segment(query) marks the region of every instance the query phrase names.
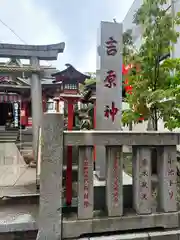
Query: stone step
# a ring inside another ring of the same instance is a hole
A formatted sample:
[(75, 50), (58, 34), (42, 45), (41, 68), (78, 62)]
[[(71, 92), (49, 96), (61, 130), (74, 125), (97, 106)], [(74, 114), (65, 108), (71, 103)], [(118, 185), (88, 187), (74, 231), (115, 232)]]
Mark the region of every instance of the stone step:
[(20, 239), (31, 240), (36, 240), (37, 232), (38, 231), (24, 231), (20, 232), (14, 232), (4, 233), (0, 233), (0, 239), (3, 240), (13, 240), (18, 239), (16, 240)]
[(18, 133), (17, 129), (16, 131), (6, 131), (0, 130), (0, 142), (16, 142), (18, 137)]

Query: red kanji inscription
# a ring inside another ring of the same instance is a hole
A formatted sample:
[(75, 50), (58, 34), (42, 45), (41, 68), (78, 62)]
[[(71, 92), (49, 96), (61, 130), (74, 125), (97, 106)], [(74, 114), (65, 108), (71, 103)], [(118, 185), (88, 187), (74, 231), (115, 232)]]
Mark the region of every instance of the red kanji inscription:
[(89, 189), (88, 174), (88, 162), (87, 158), (84, 162), (84, 206), (86, 209), (89, 205), (89, 195), (88, 193)]
[(116, 75), (115, 71), (111, 70), (110, 69), (107, 73), (107, 75), (104, 82), (105, 82), (105, 85), (103, 86), (110, 88), (117, 86), (116, 85)]
[(108, 56), (115, 56), (117, 52), (117, 43), (116, 39), (115, 41), (113, 37), (109, 37), (108, 41), (106, 41), (106, 51)]
[(174, 176), (175, 175), (175, 171), (173, 169), (169, 169), (168, 174), (170, 176)]
[(143, 200), (147, 200), (147, 194), (143, 193), (141, 195), (141, 199)]
[(170, 199), (172, 199), (174, 195), (173, 191), (171, 190), (169, 190), (169, 195)]
[(142, 174), (142, 176), (148, 176), (148, 172), (147, 171), (143, 171)]
[(104, 117), (108, 118), (108, 120), (110, 116), (111, 118), (113, 123), (115, 121), (115, 117), (118, 111), (118, 108), (115, 107), (115, 103), (113, 101), (110, 109), (109, 105), (106, 105), (105, 108), (104, 113)]
[(114, 189), (113, 194), (114, 200), (114, 204), (117, 205), (119, 200), (119, 189), (118, 182), (119, 184), (118, 179), (118, 160), (116, 157), (114, 164), (114, 170), (113, 168), (114, 174), (114, 182), (113, 191)]
[(145, 182), (141, 182), (141, 187), (144, 188), (148, 188), (148, 183), (144, 181)]

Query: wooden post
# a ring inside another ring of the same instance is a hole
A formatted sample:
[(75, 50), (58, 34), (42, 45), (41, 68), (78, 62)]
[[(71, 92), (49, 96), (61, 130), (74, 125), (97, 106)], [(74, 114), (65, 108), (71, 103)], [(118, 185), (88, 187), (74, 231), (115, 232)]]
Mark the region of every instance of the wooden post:
[(112, 146), (107, 146), (106, 149), (107, 174), (106, 175), (106, 202), (107, 206), (108, 216), (119, 216), (123, 215), (123, 175), (122, 177), (123, 171), (123, 164), (122, 147)]
[(177, 211), (177, 202), (176, 198), (177, 192), (177, 172), (176, 167), (177, 165), (176, 146), (166, 146), (164, 147), (159, 147), (158, 150), (158, 171), (159, 187), (159, 191), (158, 189), (159, 194), (158, 198), (160, 210), (164, 211), (165, 212), (170, 212)]
[(133, 157), (132, 161), (133, 165), (133, 194), (134, 208), (138, 215), (139, 214), (150, 214), (152, 210), (151, 209), (152, 196), (151, 187), (151, 148), (144, 146), (133, 147)]
[(62, 201), (63, 187), (62, 189), (63, 153), (63, 134), (64, 126), (63, 115), (55, 113), (46, 113), (43, 118), (42, 139), (42, 159), (41, 163), (40, 186), (40, 209), (38, 226), (39, 228), (37, 239), (38, 240), (50, 239), (53, 240), (61, 239), (61, 227)]
[(93, 217), (93, 209), (94, 205), (93, 200), (94, 200), (93, 193), (93, 147), (79, 147), (79, 155), (78, 174), (78, 218), (81, 219), (89, 219)]

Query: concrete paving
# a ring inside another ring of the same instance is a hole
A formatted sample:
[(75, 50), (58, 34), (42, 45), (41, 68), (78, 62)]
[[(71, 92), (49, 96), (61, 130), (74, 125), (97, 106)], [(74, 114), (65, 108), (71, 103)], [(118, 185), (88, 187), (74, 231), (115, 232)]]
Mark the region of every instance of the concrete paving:
[(35, 204), (30, 204), (32, 205), (27, 204), (13, 205), (7, 205), (7, 206), (3, 204), (4, 205), (0, 206), (0, 232), (12, 232), (21, 231), (36, 230), (37, 228), (37, 222), (38, 210), (38, 206)]
[(12, 196), (28, 194), (32, 194), (36, 193), (36, 170), (34, 169), (29, 168), (25, 163), (23, 158), (15, 144), (16, 143), (0, 143), (0, 198), (4, 197), (5, 196)]
[(23, 158), (20, 153), (15, 143), (7, 142), (5, 143), (0, 143), (0, 166), (19, 165), (23, 165), (25, 164)]

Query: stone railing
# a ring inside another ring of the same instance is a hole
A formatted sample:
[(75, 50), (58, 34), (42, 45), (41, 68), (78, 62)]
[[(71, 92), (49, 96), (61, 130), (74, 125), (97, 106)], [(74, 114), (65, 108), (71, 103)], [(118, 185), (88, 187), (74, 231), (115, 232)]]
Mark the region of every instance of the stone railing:
[[(141, 132), (99, 131), (63, 131), (63, 116), (56, 113), (54, 114), (45, 114), (43, 119), (44, 121), (42, 132), (42, 157), (40, 187), (40, 205), (39, 228), (38, 239), (56, 239), (63, 235), (64, 238), (70, 238), (77, 237), (83, 234), (141, 229), (162, 228), (175, 228), (179, 226), (177, 203), (176, 197), (177, 193), (176, 166), (176, 147), (180, 142), (180, 134), (176, 133)], [(77, 212), (62, 216), (62, 196), (63, 148), (70, 145), (73, 146), (79, 146), (78, 173), (78, 197)], [(98, 145), (105, 146), (106, 150), (106, 166), (107, 170), (105, 192), (105, 196), (106, 208), (98, 211), (94, 211), (94, 199), (93, 152), (93, 146)], [(125, 209), (123, 203), (127, 200), (123, 198), (123, 185), (122, 181), (123, 175), (123, 157), (122, 146), (125, 145), (132, 146), (133, 177), (132, 192), (133, 204), (132, 209)], [(156, 146), (158, 154), (158, 199), (158, 208), (156, 212), (152, 212), (152, 196), (151, 189), (152, 185), (151, 166), (151, 148)]]

